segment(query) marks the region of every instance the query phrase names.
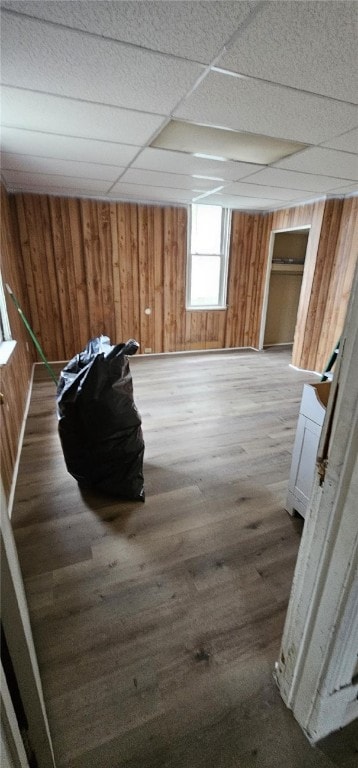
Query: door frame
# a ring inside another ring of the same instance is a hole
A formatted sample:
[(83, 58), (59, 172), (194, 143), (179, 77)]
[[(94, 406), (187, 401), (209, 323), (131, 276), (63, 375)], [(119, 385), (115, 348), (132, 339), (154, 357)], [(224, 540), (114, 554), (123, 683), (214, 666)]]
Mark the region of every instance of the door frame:
[[(264, 346), (264, 339), (267, 317), (270, 281), (273, 255), (275, 238), (276, 234), (280, 233), (289, 232), (307, 231), (310, 233), (312, 224), (308, 224), (284, 228), (279, 228), (271, 230), (269, 244), (265, 278), (263, 302), (262, 307), (260, 328), (258, 349), (262, 350)], [(306, 251), (307, 253), (308, 241)], [(308, 239), (310, 235), (308, 233)]]
[[(1, 525), (0, 529), (1, 551), (1, 618), (20, 694), (28, 725), (28, 735), (32, 750), (36, 756), (38, 768), (56, 768), (51, 738), (44, 701), (42, 688), (32, 634), (24, 587), (3, 485), (0, 480)], [(11, 744), (12, 757), (15, 765), (24, 766), (24, 758), (23, 743), (14, 718), (14, 709), (6, 685), (1, 700), (4, 710), (1, 725), (7, 742)]]
[(281, 696), (312, 743), (343, 727), (358, 717), (357, 637), (358, 633), (358, 518), (356, 511), (358, 486), (358, 269), (357, 265), (338, 357), (319, 445), (314, 482), (298, 555), (279, 657), (275, 673)]
[(29, 768), (28, 762), (18, 723), (3, 667), (1, 662), (1, 680), (0, 695), (1, 717), (1, 751), (0, 753), (3, 757), (5, 765), (8, 765), (14, 768)]

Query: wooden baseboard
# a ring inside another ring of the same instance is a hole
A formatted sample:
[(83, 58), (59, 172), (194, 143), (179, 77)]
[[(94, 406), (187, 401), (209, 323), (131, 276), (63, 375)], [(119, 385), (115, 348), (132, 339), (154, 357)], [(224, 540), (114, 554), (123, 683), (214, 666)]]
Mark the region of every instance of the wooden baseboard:
[[(161, 359), (166, 357), (168, 358), (178, 356), (178, 357), (198, 355), (223, 354), (230, 354), (238, 352), (242, 352), (246, 353), (251, 352), (256, 352), (263, 351), (253, 347), (236, 347), (232, 348), (220, 348), (193, 350), (186, 350), (169, 352), (155, 353), (140, 353), (131, 359), (157, 358)], [(36, 362), (34, 365), (34, 381), (48, 380), (49, 376), (48, 370), (43, 362)], [(56, 374), (60, 374), (61, 370), (67, 365), (67, 360), (61, 361), (50, 361), (50, 364)]]

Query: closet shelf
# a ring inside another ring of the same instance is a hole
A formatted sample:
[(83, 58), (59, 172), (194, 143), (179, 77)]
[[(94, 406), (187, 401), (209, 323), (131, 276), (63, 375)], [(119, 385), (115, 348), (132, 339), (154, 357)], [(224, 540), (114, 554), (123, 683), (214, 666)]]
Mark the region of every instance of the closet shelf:
[(304, 264), (286, 263), (273, 263), (271, 269), (272, 272), (288, 273), (299, 274), (303, 274), (304, 268)]

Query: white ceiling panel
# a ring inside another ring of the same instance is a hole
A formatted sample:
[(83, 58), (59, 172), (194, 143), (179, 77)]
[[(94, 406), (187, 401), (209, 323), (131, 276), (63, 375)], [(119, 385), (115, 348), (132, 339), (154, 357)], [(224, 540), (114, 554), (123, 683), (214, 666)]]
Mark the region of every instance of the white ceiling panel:
[(53, 189), (57, 188), (80, 189), (83, 191), (103, 193), (105, 195), (112, 183), (106, 180), (89, 179), (76, 177), (45, 174), (36, 174), (12, 170), (3, 170), (2, 174), (7, 185), (15, 184), (18, 188), (21, 184), (26, 185), (27, 189), (45, 188)]
[(317, 143), (327, 140), (330, 136), (356, 126), (358, 110), (352, 105), (262, 82), (215, 72), (211, 72), (184, 101), (175, 112), (175, 116), (192, 121), (277, 137), (291, 139), (308, 143)]
[(14, 170), (39, 174), (56, 174), (81, 178), (95, 179), (115, 181), (123, 171), (125, 169), (119, 167), (68, 160), (62, 160), (1, 152), (1, 167), (4, 172), (8, 170)]
[(253, 198), (248, 197), (231, 195), (223, 193), (216, 193), (196, 201), (201, 204), (217, 205), (234, 209), (253, 210), (261, 210), (270, 209), (273, 207), (282, 207), (285, 201), (279, 199), (275, 200), (264, 198), (262, 199), (253, 197)]
[(132, 167), (156, 171), (163, 171), (171, 173), (195, 174), (211, 176), (228, 180), (236, 180), (265, 167), (258, 164), (213, 160), (168, 150), (157, 149), (149, 147), (143, 150), (133, 163)]
[(195, 178), (193, 176), (181, 174), (175, 174), (130, 168), (121, 176), (120, 183), (126, 183), (173, 188), (180, 189), (188, 189), (192, 190), (194, 188), (204, 190), (208, 190), (223, 184), (219, 180)]
[(163, 122), (163, 117), (146, 113), (87, 103), (20, 89), (2, 87), (2, 118), (4, 126), (11, 127), (24, 128), (35, 131), (41, 131), (78, 137), (91, 138), (112, 141), (126, 142), (130, 139), (136, 145), (141, 145), (146, 143)]
[(323, 146), (329, 147), (335, 149), (354, 153), (358, 153), (358, 128), (342, 135), (334, 137), (325, 142)]
[(159, 202), (177, 202), (190, 203), (196, 196), (201, 194), (201, 191), (163, 188), (149, 185), (141, 185), (118, 182), (111, 191), (108, 196), (111, 198), (119, 200), (128, 199), (135, 199), (144, 202), (150, 202), (154, 201)]
[(275, 163), (275, 167), (315, 174), (324, 174), (347, 180), (358, 180), (358, 156), (350, 153), (326, 148), (315, 147), (305, 150), (294, 156), (289, 157)]
[[(354, 17), (358, 14), (357, 2), (299, 2), (230, 0), (70, 0), (2, 0), (2, 122), (3, 175), (8, 189), (21, 189), (53, 194), (184, 204), (196, 198), (209, 202), (204, 193), (211, 190), (210, 201), (248, 210), (267, 210), (328, 195), (349, 195), (355, 188), (351, 180), (356, 177), (354, 153), (358, 146), (358, 109), (351, 103), (357, 83)], [(182, 132), (183, 120), (194, 125), (196, 144), (169, 145), (162, 130), (176, 118)], [(292, 141), (286, 160), (274, 160), (280, 155), (260, 157), (258, 153), (268, 140)], [(234, 131), (247, 134), (240, 138), (253, 154), (241, 155), (236, 141), (234, 156), (243, 160), (219, 160), (231, 156), (222, 137)], [(152, 143), (164, 136), (163, 147), (154, 148)], [(308, 144), (304, 151), (292, 142)]]
[(72, 2), (25, 1), (3, 2), (4, 7), (39, 18), (150, 49), (171, 54), (205, 63), (211, 62), (234, 32), (247, 17), (249, 11), (258, 3), (241, 1), (225, 2), (203, 2), (190, 0), (186, 2), (130, 2), (114, 0), (105, 2), (92, 0)]
[(72, 160), (111, 165), (126, 166), (131, 162), (139, 151), (140, 147), (110, 142), (78, 138), (46, 133), (3, 127), (1, 131), (1, 140), (2, 149), (7, 152), (32, 155), (47, 158)]
[[(301, 190), (297, 190), (285, 189), (281, 187), (267, 186), (242, 182), (237, 182), (224, 187), (223, 194), (262, 198), (263, 199), (279, 199), (288, 201), (302, 199), (303, 194)], [(306, 191), (307, 195), (310, 196), (310, 192)]]
[(91, 191), (84, 189), (82, 189), (79, 185), (78, 188), (55, 186), (53, 187), (46, 184), (38, 186), (32, 184), (28, 185), (23, 183), (18, 183), (12, 182), (7, 184), (7, 189), (9, 193), (26, 193), (40, 195), (48, 195), (57, 197), (80, 198), (99, 200), (104, 200), (108, 199), (106, 196), (97, 190)]
[(345, 196), (354, 195), (354, 196), (358, 194), (357, 185), (358, 184), (351, 184), (353, 185), (349, 185), (330, 190), (329, 195)]
[(286, 189), (307, 191), (320, 193), (327, 192), (334, 188), (339, 188), (340, 185), (345, 186), (344, 180), (337, 178), (308, 174), (275, 168), (267, 168), (250, 177), (250, 182), (271, 186), (282, 187)]
[(357, 37), (358, 7), (357, 2), (289, 2), (264, 2), (262, 10), (245, 29), (236, 42), (231, 45), (219, 61), (219, 66), (252, 76), (288, 85), (296, 88), (353, 102), (357, 101), (357, 62)]
[(1, 29), (2, 39), (2, 77), (5, 84), (101, 103), (135, 109), (140, 105), (141, 110), (161, 114), (171, 111), (193, 85), (203, 70), (202, 65), (146, 51), (117, 42), (81, 34), (20, 16), (5, 14)]

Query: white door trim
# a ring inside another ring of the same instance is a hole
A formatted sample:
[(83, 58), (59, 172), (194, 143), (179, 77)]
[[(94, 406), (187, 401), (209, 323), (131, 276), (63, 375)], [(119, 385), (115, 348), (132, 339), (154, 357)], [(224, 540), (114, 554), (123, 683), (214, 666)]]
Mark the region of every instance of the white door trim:
[[(17, 768), (29, 768), (28, 762), (13, 705), (2, 664), (1, 662), (1, 681), (0, 694), (1, 716), (1, 753), (2, 759), (5, 759), (5, 765), (7, 760), (8, 765)], [(5, 758), (3, 756), (3, 750), (5, 754)]]
[[(262, 350), (264, 346), (264, 340), (267, 316), (270, 280), (275, 237), (277, 233), (305, 231), (310, 232), (312, 225), (308, 223), (307, 225), (295, 226), (287, 228), (276, 228), (271, 230), (270, 234), (267, 265), (266, 270), (263, 303), (262, 302), (261, 318), (258, 349)], [(306, 254), (308, 247), (308, 239), (307, 243)]]
[(358, 480), (358, 273), (357, 269), (350, 300), (343, 336), (318, 450), (317, 470), (299, 552), (283, 636), (280, 657), (276, 667), (276, 677), (282, 697), (311, 741), (315, 742), (358, 717), (358, 682), (355, 674), (358, 648), (358, 518), (357, 514)]
[[(2, 483), (0, 484), (1, 524), (1, 591), (2, 595), (1, 606), (1, 618), (15, 674), (28, 724), (28, 733), (31, 746), (36, 756), (38, 768), (55, 768), (55, 763), (42, 689), (31, 629), (23, 582), (11, 525), (8, 515), (6, 501)], [(20, 747), (17, 758), (21, 760)], [(11, 718), (11, 709), (8, 714)]]

